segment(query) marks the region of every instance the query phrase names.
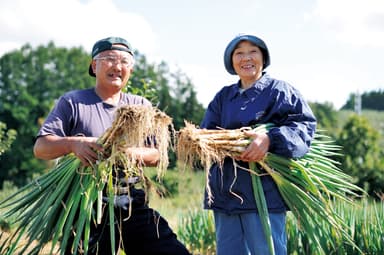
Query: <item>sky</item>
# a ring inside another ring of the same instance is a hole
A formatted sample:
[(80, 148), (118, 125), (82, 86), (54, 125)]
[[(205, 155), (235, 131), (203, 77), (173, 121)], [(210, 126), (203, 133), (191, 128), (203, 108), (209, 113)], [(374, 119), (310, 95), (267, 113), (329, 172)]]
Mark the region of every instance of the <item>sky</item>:
[(336, 109), (341, 108), (352, 93), (362, 93), (384, 89), (384, 0), (235, 0), (85, 0), (0, 0), (0, 55), (15, 50), (28, 43), (33, 46), (47, 45), (50, 40), (60, 47), (82, 47), (89, 53), (95, 41), (110, 36), (119, 36), (125, 38), (152, 63), (159, 63), (163, 61), (169, 65), (172, 71), (180, 70), (190, 78), (195, 87), (199, 101), (206, 106), (221, 87), (237, 82), (238, 77), (227, 73), (224, 67), (223, 58), (225, 47), (238, 33), (251, 33), (263, 39), (267, 44), (271, 58), (271, 65), (265, 70), (274, 78), (286, 81), (298, 89), (309, 102), (332, 103)]

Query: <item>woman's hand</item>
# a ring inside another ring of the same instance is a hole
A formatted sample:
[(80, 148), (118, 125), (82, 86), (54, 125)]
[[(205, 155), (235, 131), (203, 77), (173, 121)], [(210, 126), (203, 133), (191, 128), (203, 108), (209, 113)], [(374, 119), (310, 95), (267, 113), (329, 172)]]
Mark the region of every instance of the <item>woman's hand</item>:
[(252, 139), (252, 141), (240, 156), (235, 159), (240, 160), (248, 162), (256, 162), (262, 160), (265, 156), (269, 149), (270, 141), (270, 140), (267, 134), (262, 134), (256, 133), (252, 131), (244, 131), (246, 135)]
[(121, 150), (123, 150), (128, 157), (131, 158), (136, 159), (137, 163), (143, 164), (145, 166), (157, 166), (158, 163), (160, 158), (160, 154), (158, 149), (157, 148), (149, 147), (122, 147)]

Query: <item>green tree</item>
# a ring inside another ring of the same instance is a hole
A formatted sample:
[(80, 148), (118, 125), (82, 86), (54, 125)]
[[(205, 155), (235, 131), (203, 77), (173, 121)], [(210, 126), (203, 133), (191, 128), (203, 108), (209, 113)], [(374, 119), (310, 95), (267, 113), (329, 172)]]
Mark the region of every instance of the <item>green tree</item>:
[(12, 143), (16, 137), (16, 131), (12, 129), (6, 131), (6, 124), (0, 122), (0, 156), (7, 150), (9, 149)]
[[(186, 74), (179, 70), (175, 72), (171, 72), (167, 64), (164, 61), (157, 65), (148, 63), (146, 57), (136, 52), (137, 60), (135, 66), (135, 70), (130, 81), (128, 90), (133, 92), (138, 90), (141, 91), (147, 91), (147, 97), (150, 96), (152, 103), (172, 117), (176, 130), (184, 126), (184, 120), (190, 121), (196, 124), (200, 123), (204, 114), (205, 109), (202, 104), (198, 102), (197, 95), (193, 84)], [(152, 93), (156, 90), (156, 94)]]
[(384, 189), (384, 169), (383, 152), (380, 147), (380, 134), (371, 126), (366, 118), (356, 115), (352, 115), (344, 126), (337, 141), (343, 148), (344, 157), (341, 158), (342, 168), (344, 171), (357, 179), (356, 184), (365, 189), (369, 194), (374, 195), (378, 192), (382, 192)]
[(347, 101), (342, 107), (341, 110), (354, 110), (355, 105), (356, 95), (355, 93), (350, 93)]
[[(364, 92), (361, 96), (361, 105), (362, 109), (368, 109), (372, 110), (383, 111), (384, 109), (384, 90), (376, 90), (378, 91), (374, 91)], [(351, 93), (346, 103), (342, 108), (344, 110), (354, 110), (355, 103), (356, 97), (357, 96), (355, 93)]]
[(337, 130), (338, 123), (337, 112), (334, 108), (333, 104), (329, 102), (325, 102), (327, 103), (310, 103), (310, 106), (317, 120), (317, 125), (318, 129), (323, 129), (328, 130), (330, 134), (334, 134)]
[(0, 59), (0, 121), (6, 123), (9, 128), (16, 130), (18, 134), (16, 139), (13, 144), (12, 149), (4, 153), (0, 159), (1, 170), (0, 173), (0, 188), (5, 179), (13, 181), (16, 185), (23, 185), (29, 180), (35, 172), (42, 172), (46, 167), (45, 163), (34, 158), (32, 150), (35, 136), (37, 133), (39, 126), (53, 106), (55, 100), (67, 90), (89, 87), (93, 81), (87, 73), (89, 62), (89, 55), (81, 48), (74, 48), (68, 49), (55, 47), (54, 43), (50, 42), (47, 46), (39, 46), (34, 49), (28, 44), (24, 45), (21, 49), (3, 55)]
[(201, 103), (199, 103), (197, 98), (197, 94), (190, 79), (182, 72), (178, 71), (172, 75), (173, 81), (173, 98), (178, 99), (173, 101), (173, 106), (175, 113), (174, 118), (175, 128), (179, 129), (184, 126), (184, 121), (186, 120), (198, 125), (202, 120), (205, 110)]

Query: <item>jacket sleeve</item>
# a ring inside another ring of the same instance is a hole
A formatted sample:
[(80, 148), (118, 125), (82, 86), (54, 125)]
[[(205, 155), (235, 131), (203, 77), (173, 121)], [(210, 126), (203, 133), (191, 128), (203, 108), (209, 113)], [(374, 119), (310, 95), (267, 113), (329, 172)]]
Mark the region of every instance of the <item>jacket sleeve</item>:
[(310, 145), (315, 133), (316, 127), (316, 119), (308, 104), (297, 90), (288, 84), (284, 83), (282, 85), (275, 89), (272, 96), (276, 99), (272, 106), (270, 120), (276, 125), (268, 133), (270, 140), (270, 146), (269, 151), (279, 155), (291, 158), (298, 158), (304, 156), (309, 151)]
[(209, 104), (206, 111), (203, 119), (200, 125), (201, 128), (212, 129), (216, 129), (220, 126), (221, 122), (220, 117), (220, 110), (221, 112), (220, 105), (220, 98), (219, 93), (217, 93), (214, 98)]

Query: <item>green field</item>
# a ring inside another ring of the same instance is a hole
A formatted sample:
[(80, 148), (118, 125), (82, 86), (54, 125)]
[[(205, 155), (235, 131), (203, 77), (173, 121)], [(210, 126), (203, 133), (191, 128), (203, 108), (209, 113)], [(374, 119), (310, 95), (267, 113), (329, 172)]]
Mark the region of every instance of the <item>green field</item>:
[[(205, 173), (201, 171), (194, 172), (190, 170), (181, 168), (168, 170), (165, 177), (162, 182), (165, 189), (156, 189), (166, 195), (160, 197), (157, 192), (150, 192), (150, 206), (159, 211), (162, 216), (166, 218), (171, 226), (176, 232), (183, 233), (182, 238), (183, 242), (197, 254), (214, 254), (214, 229), (203, 229), (212, 226), (212, 223), (207, 224), (207, 221), (212, 221), (212, 219), (206, 211), (202, 209), (205, 180)], [(337, 208), (351, 227), (355, 241), (367, 254), (384, 254), (384, 202), (372, 202), (362, 201), (357, 208), (342, 204), (336, 204)], [(297, 221), (290, 216), (288, 216), (287, 230), (290, 240), (288, 246), (291, 254), (318, 254), (312, 251), (311, 245), (306, 238), (305, 233), (300, 232)], [(362, 115), (367, 118), (373, 127), (380, 132), (382, 145), (384, 145), (384, 113), (375, 111), (363, 111)], [(18, 189), (7, 181), (0, 193), (0, 201), (7, 197)], [(341, 128), (353, 112), (349, 111), (340, 111), (338, 117), (337, 128)], [(0, 222), (1, 232), (5, 233), (12, 230), (15, 226), (9, 226), (8, 222), (3, 220), (1, 216), (4, 212), (0, 211)], [(359, 254), (358, 252), (344, 247), (339, 253), (332, 254)], [(155, 175), (155, 170), (149, 168), (148, 171)], [(330, 240), (324, 240), (325, 245), (329, 245)], [(186, 226), (192, 222), (194, 224), (192, 228)], [(196, 241), (196, 236), (202, 239)], [(152, 187), (157, 188), (157, 184)], [(191, 230), (195, 233), (187, 232)]]

